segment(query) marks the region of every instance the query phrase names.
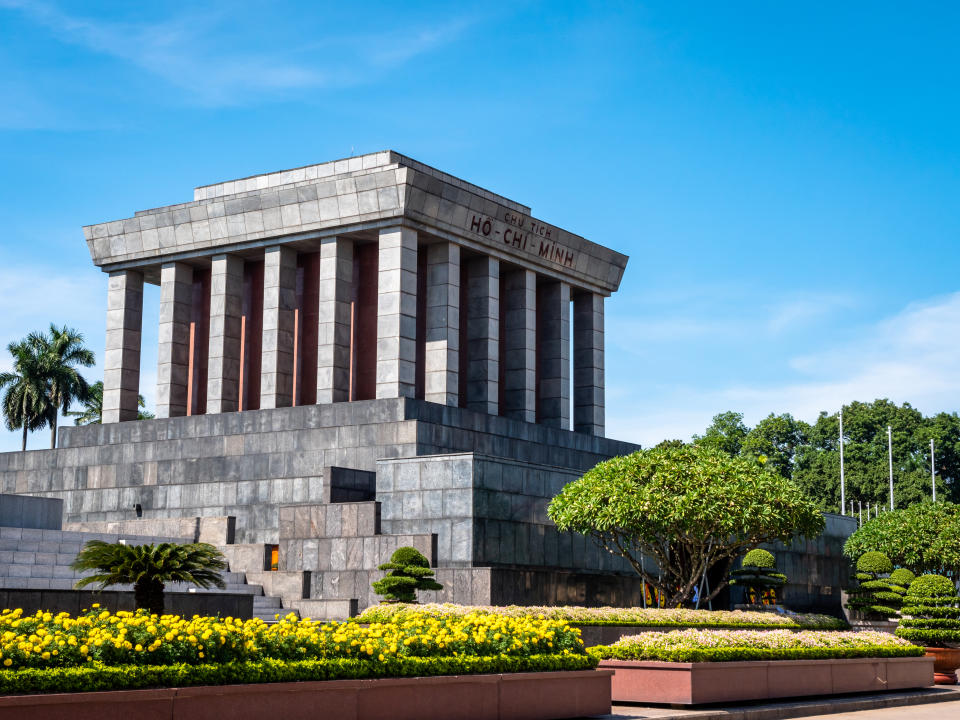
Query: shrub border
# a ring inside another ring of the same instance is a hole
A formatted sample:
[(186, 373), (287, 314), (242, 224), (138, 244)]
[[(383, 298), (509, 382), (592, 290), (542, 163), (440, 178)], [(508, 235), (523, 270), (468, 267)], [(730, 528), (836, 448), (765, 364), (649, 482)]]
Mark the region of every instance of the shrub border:
[(0, 670), (0, 695), (127, 690), (155, 688), (329, 680), (362, 679), (589, 670), (597, 667), (598, 659), (590, 655), (563, 654), (520, 656), (466, 656), (443, 658), (400, 657), (383, 660), (329, 659), (289, 661), (271, 659), (203, 665), (179, 664), (155, 666), (122, 665), (110, 666), (94, 663), (89, 666), (61, 668), (26, 668), (14, 670)]
[(891, 658), (924, 656), (924, 648), (917, 646), (898, 646), (890, 647), (878, 646), (859, 648), (836, 647), (790, 648), (739, 648), (733, 647), (711, 648), (632, 648), (600, 645), (588, 648), (587, 653), (600, 660), (614, 659), (619, 660), (676, 662), (687, 663), (754, 661)]

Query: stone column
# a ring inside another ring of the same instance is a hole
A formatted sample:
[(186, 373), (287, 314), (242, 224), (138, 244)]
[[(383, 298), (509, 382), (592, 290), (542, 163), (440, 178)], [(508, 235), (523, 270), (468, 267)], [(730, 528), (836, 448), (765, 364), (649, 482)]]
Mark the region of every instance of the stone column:
[(211, 273), (208, 379), (207, 388), (207, 414), (238, 411), (239, 391), (242, 301), (244, 277), (244, 263), (241, 257), (223, 254), (212, 257)]
[(127, 270), (110, 273), (108, 283), (106, 338), (104, 361), (104, 383), (102, 403), (102, 424), (138, 419), (138, 405), (142, 320), (143, 284), (143, 274), (136, 271)]
[(468, 286), (467, 335), (467, 407), (472, 410), (494, 415), (498, 414), (499, 390), (499, 260), (488, 256), (470, 260), (467, 267)]
[(538, 356), (538, 405), (537, 422), (563, 429), (570, 430), (570, 369), (569, 354), (570, 326), (570, 286), (562, 282), (548, 282), (538, 288), (537, 306), (538, 324), (537, 330)]
[(519, 268), (508, 273), (505, 279), (505, 297), (501, 298), (506, 307), (502, 340), (505, 344), (504, 352), (505, 366), (504, 415), (528, 422), (536, 422), (536, 272)]
[(594, 293), (582, 292), (574, 295), (573, 305), (574, 339), (573, 345), (574, 385), (574, 430), (577, 432), (603, 436), (605, 431), (604, 366), (604, 296)]
[(349, 401), (351, 308), (353, 273), (353, 242), (347, 238), (336, 237), (323, 240), (321, 245), (318, 287), (319, 300), (318, 323), (317, 390), (317, 404)]
[(261, 388), (260, 409), (292, 406), (294, 358), (294, 336), (296, 297), (297, 255), (295, 249), (285, 246), (275, 246), (266, 249), (264, 255)]
[(425, 391), (424, 396), (427, 401), (454, 406), (458, 406), (459, 396), (460, 263), (460, 249), (458, 245), (448, 242), (438, 242), (427, 247), (425, 347)]
[(193, 268), (185, 263), (174, 262), (162, 264), (161, 283), (157, 393), (157, 418), (186, 416), (187, 412), (190, 322), (193, 287)]
[(403, 227), (380, 230), (378, 256), (377, 345), (376, 398), (414, 397), (416, 389), (416, 299), (417, 277), (417, 234), (415, 230)]

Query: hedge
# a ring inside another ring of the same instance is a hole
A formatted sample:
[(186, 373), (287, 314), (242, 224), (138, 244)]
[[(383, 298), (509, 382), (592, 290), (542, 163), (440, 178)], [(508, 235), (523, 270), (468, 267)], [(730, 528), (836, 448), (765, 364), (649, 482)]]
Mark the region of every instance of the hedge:
[(550, 620), (564, 620), (572, 624), (587, 626), (625, 626), (663, 628), (760, 629), (820, 630), (839, 630), (848, 628), (847, 623), (839, 618), (820, 614), (796, 614), (792, 615), (754, 611), (698, 610), (679, 608), (620, 608), (608, 607), (592, 608), (576, 606), (473, 606), (448, 603), (438, 604), (407, 605), (399, 603), (373, 605), (355, 619), (361, 623), (396, 622), (409, 615), (423, 615), (437, 617), (461, 616), (471, 613), (486, 613), (511, 617), (528, 617)]
[(351, 659), (329, 659), (294, 661), (266, 659), (254, 662), (234, 662), (219, 664), (128, 665), (112, 666), (95, 663), (80, 667), (54, 668), (27, 668), (16, 670), (0, 670), (0, 695), (121, 690), (167, 687), (377, 678), (583, 670), (596, 668), (598, 660), (595, 656), (566, 653), (523, 656), (468, 657), (393, 657), (384, 661)]
[(642, 660), (653, 661), (682, 662), (718, 662), (833, 659), (902, 657), (922, 656), (925, 652), (923, 648), (915, 646), (859, 648), (689, 648), (665, 648), (647, 649), (641, 653), (631, 648), (619, 648), (612, 646), (594, 646), (586, 651), (598, 659)]

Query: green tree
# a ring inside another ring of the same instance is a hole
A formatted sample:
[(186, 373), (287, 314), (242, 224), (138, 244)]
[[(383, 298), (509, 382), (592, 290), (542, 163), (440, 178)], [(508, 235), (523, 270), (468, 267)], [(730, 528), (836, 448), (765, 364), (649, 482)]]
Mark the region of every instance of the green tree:
[[(789, 542), (797, 534), (813, 538), (823, 530), (823, 517), (795, 484), (749, 459), (732, 456), (714, 447), (694, 446), (652, 448), (600, 463), (581, 478), (565, 486), (549, 505), (548, 514), (561, 531), (574, 531), (589, 536), (609, 552), (624, 557), (646, 582), (660, 590), (669, 608), (690, 602), (705, 573), (717, 568), (724, 579), (700, 600), (705, 603), (726, 587), (731, 564), (743, 552), (764, 543), (776, 541)], [(654, 558), (661, 572), (655, 574), (642, 567), (642, 556)]]
[(51, 430), (51, 449), (56, 447), (56, 437), (59, 414), (69, 412), (72, 403), (76, 401), (84, 402), (90, 396), (88, 383), (78, 371), (76, 366), (89, 367), (95, 363), (94, 354), (83, 345), (83, 335), (75, 330), (64, 326), (59, 328), (51, 323), (49, 334), (41, 333), (34, 333), (29, 336), (27, 342), (36, 346), (47, 388), (47, 423)]
[(227, 567), (224, 557), (214, 546), (206, 543), (177, 544), (169, 543), (131, 545), (94, 540), (87, 542), (71, 566), (76, 571), (98, 571), (78, 581), (74, 587), (80, 588), (99, 583), (100, 589), (119, 584), (133, 584), (136, 609), (144, 609), (155, 614), (163, 614), (165, 584), (171, 582), (190, 583), (202, 588), (226, 588), (220, 572)]
[(783, 477), (788, 478), (792, 476), (795, 456), (800, 448), (807, 442), (808, 424), (795, 419), (789, 414), (775, 415), (771, 413), (768, 417), (762, 420), (753, 428), (749, 430), (742, 443), (741, 454), (762, 460), (767, 467), (777, 472)]
[(747, 436), (749, 430), (743, 422), (743, 414), (731, 411), (727, 411), (714, 416), (711, 424), (706, 430), (703, 436), (693, 435), (694, 444), (718, 449), (730, 455), (736, 455), (740, 453), (743, 443)]
[(864, 524), (846, 540), (843, 553), (855, 561), (868, 552), (879, 552), (889, 557), (894, 565), (906, 568), (916, 574), (948, 572), (955, 574), (960, 573), (960, 506), (949, 502), (933, 503), (928, 501), (882, 514)]
[[(100, 424), (102, 421), (103, 381), (98, 381), (89, 386), (89, 393), (87, 399), (83, 401), (83, 410), (67, 412), (64, 415), (74, 417), (74, 424), (80, 426), (94, 424)], [(153, 414), (146, 411), (146, 404), (143, 395), (138, 395), (138, 420), (150, 419), (155, 418)]]
[(13, 358), (13, 371), (0, 373), (0, 389), (5, 390), (2, 401), (5, 424), (8, 430), (22, 430), (22, 451), (26, 450), (28, 432), (40, 429), (46, 425), (48, 416), (47, 409), (48, 399), (45, 375), (37, 347), (25, 340), (20, 342), (9, 343), (8, 350)]
[(380, 565), (379, 570), (390, 571), (385, 577), (372, 583), (373, 590), (384, 597), (385, 602), (415, 603), (417, 599), (416, 592), (420, 590), (442, 590), (443, 586), (433, 579), (434, 574), (426, 557), (413, 547), (403, 546), (394, 551), (389, 562)]

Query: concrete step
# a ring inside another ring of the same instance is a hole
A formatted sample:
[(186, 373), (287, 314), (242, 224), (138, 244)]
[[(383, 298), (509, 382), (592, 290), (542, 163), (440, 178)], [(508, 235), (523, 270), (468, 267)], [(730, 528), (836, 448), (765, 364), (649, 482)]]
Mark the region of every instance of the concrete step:
[(358, 599), (330, 599), (324, 600), (310, 599), (298, 600), (291, 603), (291, 607), (297, 610), (301, 617), (324, 621), (331, 620), (346, 620), (359, 614), (358, 605)]
[(258, 595), (260, 596), (254, 596), (253, 601), (253, 608), (271, 609), (282, 608), (282, 602), (280, 597), (274, 596)]

